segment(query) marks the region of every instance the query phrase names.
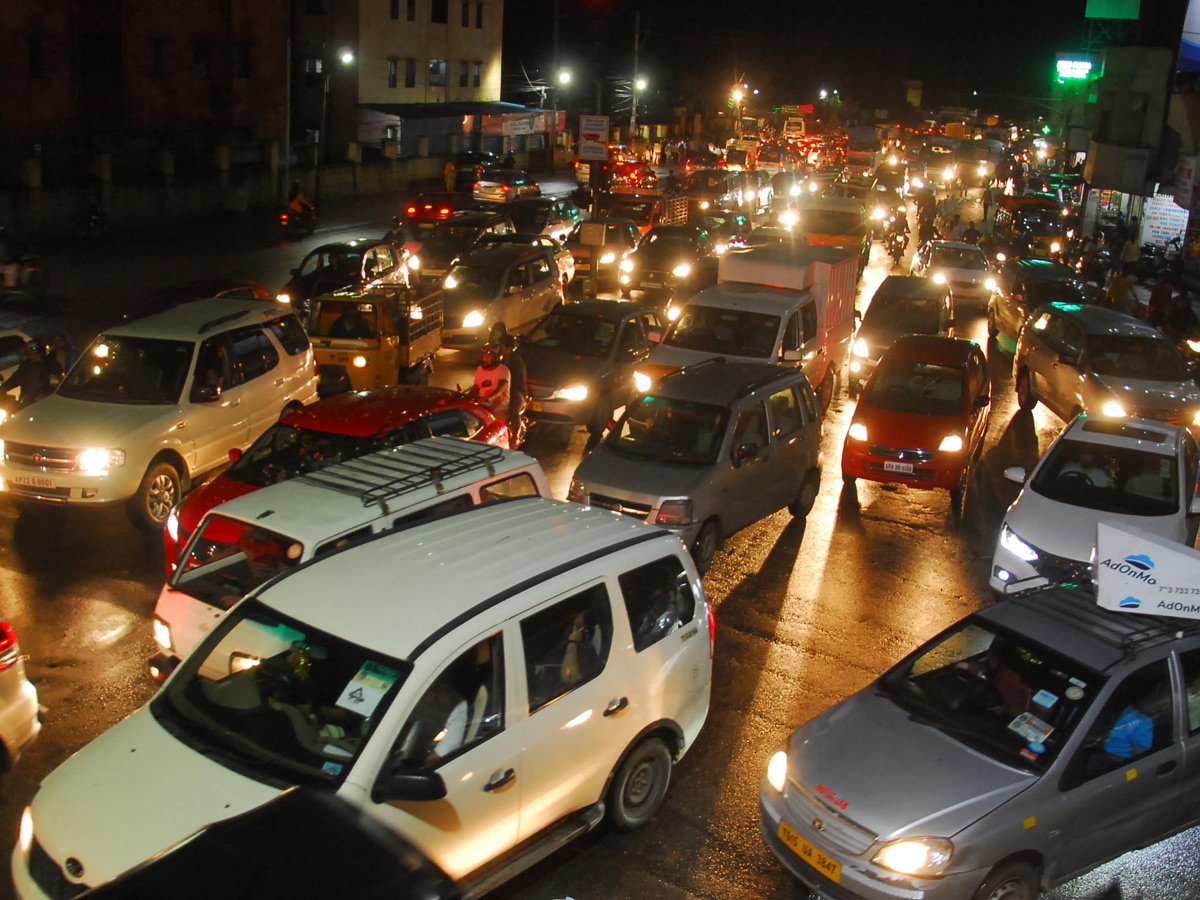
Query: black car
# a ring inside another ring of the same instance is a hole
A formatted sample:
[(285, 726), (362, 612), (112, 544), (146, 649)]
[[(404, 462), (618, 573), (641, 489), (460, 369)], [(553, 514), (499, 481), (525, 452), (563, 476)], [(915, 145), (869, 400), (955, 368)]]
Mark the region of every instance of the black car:
[(619, 279), (622, 297), (629, 298), (634, 290), (644, 293), (650, 292), (668, 298), (678, 295), (689, 296), (697, 290), (716, 281), (716, 270), (713, 241), (707, 230), (693, 225), (671, 226), (658, 226), (654, 227), (642, 237), (634, 251), (620, 263)]
[(740, 212), (729, 210), (716, 210), (702, 217), (699, 224), (706, 230), (713, 243), (715, 254), (720, 255), (729, 249), (743, 246), (752, 229), (752, 224), (747, 216)]
[(528, 414), (535, 422), (572, 426), (583, 423), (598, 436), (616, 408), (624, 406), (633, 394), (633, 373), (636, 365), (647, 358), (651, 346), (664, 335), (668, 324), (660, 311), (640, 304), (611, 300), (591, 300), (564, 304), (555, 308), (520, 339), (519, 352), (526, 364), (530, 403)]
[(507, 214), (491, 211), (480, 210), (457, 213), (437, 224), (424, 240), (417, 254), (419, 261), (418, 277), (420, 285), (424, 287), (436, 286), (446, 274), (454, 260), (469, 250), (486, 233), (510, 233), (516, 230)]
[(307, 315), (312, 299), (323, 294), (346, 289), (363, 290), (379, 284), (409, 284), (409, 257), (408, 252), (386, 241), (375, 239), (358, 239), (322, 245), (306, 255), (299, 266), (291, 270), (292, 277), (276, 296), (277, 301), (291, 304), (302, 316)]
[(1063, 264), (1047, 260), (1022, 259), (1005, 261), (996, 276), (997, 286), (989, 302), (987, 314), (989, 338), (994, 339), (1001, 348), (1012, 351), (1028, 313), (1041, 305), (1054, 302), (1084, 304), (1088, 302), (1078, 275), (1073, 269)]
[(509, 215), (519, 232), (545, 234), (561, 241), (571, 232), (582, 217), (576, 203), (570, 198), (536, 197), (527, 197), (507, 204), (504, 211)]
[(475, 182), (486, 172), (490, 172), (502, 167), (503, 160), (494, 154), (486, 152), (472, 151), (456, 153), (452, 159), (454, 166), (454, 190), (470, 192)]

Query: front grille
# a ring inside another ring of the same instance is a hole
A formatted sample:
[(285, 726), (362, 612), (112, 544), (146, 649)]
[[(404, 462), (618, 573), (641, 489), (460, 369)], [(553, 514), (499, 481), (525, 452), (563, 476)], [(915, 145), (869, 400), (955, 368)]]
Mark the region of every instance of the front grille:
[(789, 779), (790, 790), (788, 797), (789, 812), (796, 822), (807, 830), (820, 832), (822, 838), (856, 856), (862, 855), (876, 842), (876, 836), (824, 802), (797, 782)]
[(1092, 569), (1089, 563), (1068, 558), (1057, 557), (1039, 548), (1034, 547), (1038, 554), (1038, 559), (1031, 564), (1037, 573), (1055, 585), (1062, 584), (1087, 585), (1091, 583), (1092, 577)]
[(649, 515), (651, 508), (648, 504), (635, 503), (593, 493), (590, 496), (590, 505), (643, 519)]
[(529, 397), (534, 400), (548, 400), (555, 389), (550, 386), (541, 384), (527, 378), (527, 385)]
[(79, 450), (20, 443), (10, 441), (5, 443), (4, 460), (14, 465), (45, 470), (70, 471), (75, 468)]
[(61, 868), (54, 862), (35, 838), (30, 849), (29, 868), (31, 877), (44, 894), (53, 900), (69, 900), (88, 890), (87, 884), (76, 884), (68, 881)]
[(936, 451), (910, 448), (901, 448), (876, 444), (869, 444), (868, 448), (871, 455), (889, 459), (915, 463), (928, 462), (934, 458)]
[(953, 288), (960, 290), (983, 290), (985, 286), (975, 282), (965, 281), (951, 281), (950, 283)]
[(920, 468), (914, 467), (912, 473), (887, 471), (882, 464), (871, 460), (864, 460), (862, 464), (864, 470), (871, 474), (888, 476), (918, 481), (932, 481), (936, 474), (936, 469), (930, 468)]

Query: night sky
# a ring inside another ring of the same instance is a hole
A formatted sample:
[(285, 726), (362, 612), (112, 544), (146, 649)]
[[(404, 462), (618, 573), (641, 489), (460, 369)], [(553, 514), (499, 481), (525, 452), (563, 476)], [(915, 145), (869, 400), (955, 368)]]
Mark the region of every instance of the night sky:
[[(1012, 96), (1049, 96), (1054, 54), (1078, 47), (1083, 34), (1086, 0), (958, 0), (907, 0), (843, 0), (743, 3), (732, 0), (560, 0), (560, 63), (573, 69), (576, 91), (584, 92), (597, 76), (628, 76), (632, 69), (634, 9), (640, 9), (646, 38), (639, 68), (649, 79), (660, 106), (726, 89), (740, 73), (772, 105), (812, 101), (819, 87), (834, 88), (872, 107), (900, 103), (901, 79), (924, 80), (926, 106), (959, 102), (977, 89), (983, 106), (1004, 106)], [(522, 63), (532, 78), (547, 77), (551, 66), (551, 0), (505, 0), (505, 99), (524, 100), (511, 90), (523, 84)], [(1143, 0), (1143, 42), (1171, 44), (1177, 39), (1186, 0)]]

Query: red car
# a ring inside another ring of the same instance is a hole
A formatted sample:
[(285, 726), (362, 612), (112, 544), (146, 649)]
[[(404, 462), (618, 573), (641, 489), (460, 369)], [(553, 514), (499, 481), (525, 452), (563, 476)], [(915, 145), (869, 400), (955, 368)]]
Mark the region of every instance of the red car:
[(231, 451), (232, 465), (215, 478), (190, 492), (169, 516), (163, 534), (167, 577), (173, 573), (179, 552), (207, 511), (226, 501), (319, 468), (410, 441), (431, 436), (451, 436), (475, 440), (507, 448), (509, 440), (505, 422), (458, 392), (436, 387), (409, 385), (339, 394), (285, 414), (244, 452)]
[(842, 453), (843, 481), (852, 486), (857, 478), (904, 484), (916, 488), (949, 489), (954, 510), (961, 510), (962, 493), (971, 464), (977, 457), (986, 434), (990, 410), (990, 385), (985, 356), (973, 341), (929, 335), (907, 335), (897, 340), (882, 356), (858, 400)]

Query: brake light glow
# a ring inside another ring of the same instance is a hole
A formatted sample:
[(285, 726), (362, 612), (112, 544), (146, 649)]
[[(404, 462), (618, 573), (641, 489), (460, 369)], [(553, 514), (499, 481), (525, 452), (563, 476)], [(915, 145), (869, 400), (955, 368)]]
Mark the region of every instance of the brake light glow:
[(285, 224), (289, 221), (289, 217), (287, 213), (280, 213), (280, 221)]
[(452, 210), (444, 207), (439, 210), (439, 216), (448, 216)]
[(411, 216), (416, 214), (417, 210), (416, 206), (409, 206), (407, 209), (407, 213)]
[(16, 637), (12, 626), (6, 621), (0, 621), (0, 671), (7, 669), (18, 661), (18, 656), (16, 652)]
[(710, 603), (708, 610), (708, 620), (710, 644), (710, 659), (713, 659), (715, 648), (715, 613), (713, 608)]

